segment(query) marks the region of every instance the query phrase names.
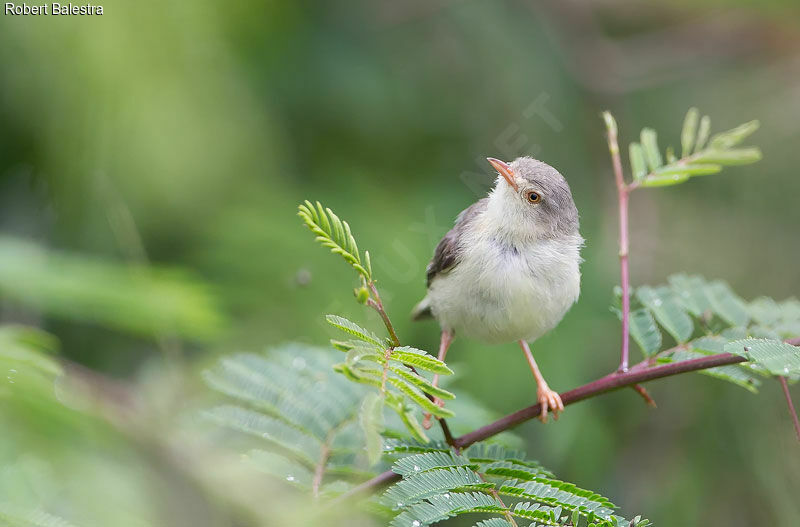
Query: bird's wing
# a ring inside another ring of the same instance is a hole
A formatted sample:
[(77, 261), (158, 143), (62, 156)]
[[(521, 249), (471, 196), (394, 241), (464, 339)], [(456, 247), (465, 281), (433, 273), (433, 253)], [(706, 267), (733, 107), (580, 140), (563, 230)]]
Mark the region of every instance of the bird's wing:
[(471, 222), (481, 213), (486, 209), (488, 202), (488, 198), (483, 198), (466, 209), (461, 212), (456, 219), (453, 227), (442, 239), (436, 247), (433, 258), (427, 268), (427, 286), (429, 287), (436, 276), (451, 270), (459, 263), (459, 247), (461, 238)]

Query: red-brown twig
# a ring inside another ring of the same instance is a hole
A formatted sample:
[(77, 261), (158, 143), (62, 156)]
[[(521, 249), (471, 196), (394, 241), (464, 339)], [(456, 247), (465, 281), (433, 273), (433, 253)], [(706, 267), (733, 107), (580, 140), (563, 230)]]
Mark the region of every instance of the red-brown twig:
[[(648, 367), (641, 367), (645, 361), (636, 365), (626, 372), (615, 372), (569, 391), (559, 394), (565, 406), (618, 389), (657, 379), (694, 371), (747, 361), (743, 356), (724, 353), (684, 361)], [(489, 438), (539, 416), (541, 410), (540, 405), (536, 404), (517, 411), (464, 435), (453, 439), (451, 445), (458, 449), (463, 449), (475, 443)], [(380, 487), (399, 479), (399, 475), (391, 471), (387, 471), (353, 488), (339, 498), (338, 502), (374, 488)]]
[(629, 326), (630, 310), (628, 257), (629, 253), (628, 230), (628, 205), (630, 188), (625, 183), (619, 150), (616, 123), (607, 111), (604, 115), (606, 121), (608, 146), (611, 156), (618, 197), (619, 225), (619, 252), (622, 295), (621, 301), (622, 305), (622, 329), (621, 358), (618, 372), (624, 372), (628, 370), (629, 358)]

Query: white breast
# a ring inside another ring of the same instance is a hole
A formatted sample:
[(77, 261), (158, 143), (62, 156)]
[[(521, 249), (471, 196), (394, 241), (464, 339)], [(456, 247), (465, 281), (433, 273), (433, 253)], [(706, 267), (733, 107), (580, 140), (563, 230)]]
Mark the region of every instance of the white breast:
[(489, 237), (476, 234), (464, 240), (466, 249), (458, 264), (451, 271), (438, 275), (431, 284), (428, 297), (432, 312), (444, 328), (489, 343), (500, 343), (521, 340), (532, 341), (555, 327), (578, 297), (580, 288), (579, 251), (583, 241), (579, 235), (553, 240), (538, 240), (517, 248), (501, 244)]

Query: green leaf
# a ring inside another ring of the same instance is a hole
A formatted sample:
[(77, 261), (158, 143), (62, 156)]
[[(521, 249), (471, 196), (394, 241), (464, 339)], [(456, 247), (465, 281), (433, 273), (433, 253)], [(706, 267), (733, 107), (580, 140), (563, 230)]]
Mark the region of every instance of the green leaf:
[(261, 472), (271, 475), (282, 481), (287, 481), (293, 485), (308, 489), (312, 487), (313, 474), (307, 467), (295, 461), (273, 452), (255, 449), (248, 453), (246, 459), (253, 467)]
[(688, 110), (684, 121), (681, 135), (682, 157), (690, 155), (694, 146), (696, 137), (699, 116), (699, 112), (697, 108), (693, 107)]
[(371, 393), (367, 395), (362, 403), (359, 415), (359, 422), (364, 433), (367, 455), (370, 465), (373, 465), (379, 461), (381, 457), (383, 449), (382, 438), (381, 433), (384, 427), (384, 418), (383, 414), (384, 398), (380, 393)]
[(709, 136), (710, 132), (710, 118), (707, 116), (703, 116), (700, 121), (697, 137), (696, 143), (694, 148), (694, 152), (700, 152), (705, 146)]
[(688, 180), (690, 176), (686, 174), (674, 174), (670, 175), (658, 176), (652, 175), (641, 180), (641, 187), (658, 187), (676, 185), (684, 182)]
[(446, 469), (458, 467), (466, 467), (474, 470), (478, 468), (477, 464), (473, 463), (470, 459), (463, 455), (454, 453), (450, 451), (444, 452), (434, 451), (436, 452), (422, 453), (403, 457), (397, 460), (392, 467), (392, 471), (404, 477), (408, 477), (417, 474), (434, 470)]
[(390, 367), (389, 370), (396, 375), (409, 384), (418, 388), (424, 392), (441, 399), (454, 399), (456, 395), (437, 386), (433, 386), (431, 382), (424, 378), (409, 371), (396, 367)]
[(380, 338), (373, 333), (361, 327), (348, 319), (335, 315), (330, 314), (326, 316), (326, 321), (333, 326), (363, 341), (374, 345), (381, 348), (383, 345)]
[(466, 489), (473, 490), (487, 488), (491, 488), (493, 484), (485, 482), (473, 471), (465, 467), (455, 467), (426, 471), (406, 477), (388, 489), (381, 498), (384, 503), (396, 509), (402, 508), (454, 489)]
[[(758, 393), (758, 388), (761, 382), (746, 369), (737, 365), (727, 365), (697, 371), (698, 373), (727, 381), (744, 388), (753, 393)], [(696, 348), (692, 345), (692, 350), (678, 350), (672, 353), (669, 358), (669, 362), (680, 362), (706, 356), (709, 354), (697, 351), (696, 350), (703, 348)]]
[(777, 323), (781, 320), (782, 314), (780, 305), (772, 299), (767, 297), (761, 297), (752, 301), (749, 305), (749, 311), (753, 319), (764, 325), (772, 325)]
[(352, 381), (362, 384), (370, 385), (378, 388), (382, 387), (382, 371), (360, 367), (351, 367), (345, 363), (343, 364), (337, 364), (333, 366), (334, 371), (341, 373), (347, 378)]
[(650, 312), (645, 309), (640, 309), (630, 312), (630, 335), (638, 345), (646, 357), (651, 356), (661, 348), (662, 340), (662, 336)]
[(399, 390), (413, 401), (425, 411), (439, 417), (453, 417), (455, 414), (450, 410), (446, 408), (438, 406), (428, 399), (424, 394), (414, 387), (396, 378), (389, 378), (388, 382)]
[(409, 407), (396, 410), (406, 428), (411, 432), (414, 439), (424, 443), (430, 441), (424, 429), (419, 422), (414, 412), (413, 408)]
[(698, 276), (688, 276), (684, 274), (677, 274), (669, 277), (668, 281), (678, 300), (687, 310), (695, 316), (701, 316), (708, 312), (712, 311), (713, 307), (711, 302), (706, 294), (706, 289), (707, 285), (704, 279)]
[(410, 366), (437, 374), (450, 375), (454, 372), (442, 362), (423, 351), (409, 346), (396, 347), (392, 352), (392, 359)]
[(281, 448), (289, 451), (312, 466), (318, 458), (321, 447), (319, 440), (308, 435), (278, 419), (260, 413), (255, 411), (232, 405), (220, 405), (205, 412), (205, 416), (216, 424), (261, 438)]
[(643, 148), (646, 161), (651, 172), (653, 172), (663, 165), (662, 157), (658, 145), (656, 131), (650, 128), (646, 128), (641, 131), (641, 144)]
[(386, 439), (384, 442), (384, 452), (388, 454), (419, 453), (442, 452), (450, 452), (450, 446), (443, 442), (434, 442), (434, 441), (422, 443), (405, 439)]
[(298, 206), (298, 214), (307, 226), (316, 236), (316, 240), (326, 247), (330, 248), (332, 252), (339, 255), (367, 280), (371, 280), (371, 265), (367, 255), (366, 260), (366, 268), (362, 263), (359, 250), (355, 239), (347, 222), (340, 219), (331, 209), (323, 207), (320, 202), (316, 202), (316, 206), (307, 200)]
[(709, 149), (715, 149), (726, 150), (740, 143), (758, 129), (760, 125), (759, 120), (754, 120), (738, 126), (730, 130), (714, 135), (711, 139)]
[(424, 501), (414, 503), (392, 520), (390, 527), (424, 527), (442, 521), (459, 514), (475, 512), (503, 514), (506, 510), (500, 502), (487, 494), (476, 492), (445, 492), (432, 496)]
[(561, 507), (570, 511), (577, 511), (587, 519), (592, 518), (604, 525), (611, 526), (614, 517), (613, 510), (617, 507), (603, 496), (588, 490), (580, 488), (573, 484), (557, 480), (542, 478), (538, 478), (534, 481), (522, 481), (510, 480), (503, 483), (498, 489), (499, 494), (527, 500), (534, 500), (540, 503)]
[(481, 521), (475, 524), (473, 527), (513, 527), (511, 523), (504, 519), (498, 518), (493, 518)]
[(500, 476), (527, 481), (531, 481), (539, 477), (547, 476), (549, 474), (536, 468), (532, 468), (527, 466), (518, 464), (510, 461), (497, 461), (481, 466), (480, 471), (485, 474), (495, 476)]
[(690, 164), (677, 164), (665, 166), (659, 169), (650, 177), (653, 178), (658, 178), (677, 175), (685, 175), (690, 176), (707, 175), (717, 173), (722, 170), (722, 166), (717, 164), (707, 164), (694, 163)]
[(647, 174), (647, 169), (644, 154), (642, 147), (639, 143), (634, 142), (629, 145), (629, 154), (632, 172), (634, 181), (641, 181)]
[(711, 302), (714, 312), (731, 325), (736, 326), (745, 326), (748, 322), (750, 317), (745, 303), (730, 288), (727, 284), (721, 281), (716, 281), (707, 285), (705, 289), (706, 294)]
[(762, 159), (762, 154), (759, 148), (755, 147), (739, 148), (741, 149), (719, 150), (709, 149), (696, 154), (694, 161), (698, 163), (708, 163), (726, 165), (741, 165), (753, 163)]
[(779, 340), (755, 339), (743, 339), (731, 342), (725, 345), (725, 352), (742, 356), (762, 367), (774, 375), (788, 376), (800, 374), (800, 348)]
[(647, 308), (651, 310), (655, 317), (664, 329), (673, 336), (677, 342), (681, 343), (687, 341), (693, 332), (693, 324), (691, 319), (686, 313), (681, 305), (675, 298), (671, 290), (666, 287), (652, 288), (648, 286), (643, 286), (636, 289), (636, 296)]
[(105, 328), (115, 329), (146, 336), (165, 335), (203, 340), (217, 336), (225, 325), (225, 321), (207, 285), (183, 270), (130, 264), (49, 249), (31, 242), (0, 235), (0, 296), (9, 301), (15, 301), (57, 318), (93, 323)]

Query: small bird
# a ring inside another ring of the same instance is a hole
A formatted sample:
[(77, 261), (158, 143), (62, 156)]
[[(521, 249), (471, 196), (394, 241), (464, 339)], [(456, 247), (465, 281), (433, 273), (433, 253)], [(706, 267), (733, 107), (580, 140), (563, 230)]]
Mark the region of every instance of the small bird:
[[(529, 344), (555, 327), (580, 295), (580, 250), (584, 242), (579, 232), (578, 212), (567, 182), (557, 170), (545, 163), (528, 157), (520, 157), (510, 164), (493, 158), (486, 158), (498, 173), (495, 186), (488, 196), (478, 201), (459, 214), (452, 229), (441, 240), (427, 269), (427, 295), (414, 309), (412, 316), (415, 320), (434, 317), (441, 326), (439, 359), (443, 361), (455, 334), (463, 335), (491, 344), (517, 341), (524, 352), (537, 384), (537, 398), (541, 406), (540, 420), (546, 422), (549, 409), (557, 419), (564, 406), (558, 393), (550, 389), (532, 355)], [(425, 417), (426, 428), (430, 426), (430, 416)], [(438, 385), (438, 375), (432, 381)]]

